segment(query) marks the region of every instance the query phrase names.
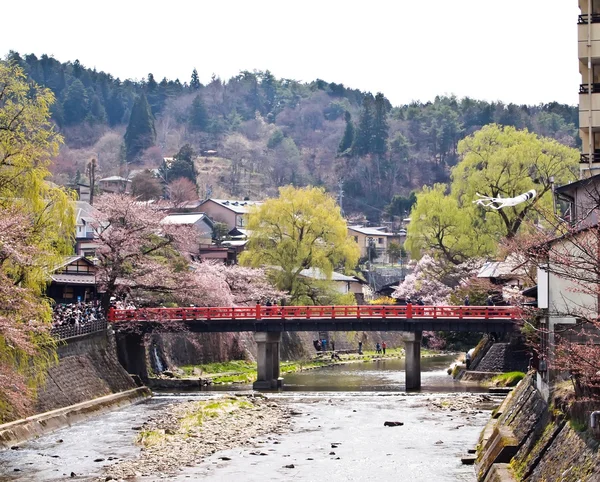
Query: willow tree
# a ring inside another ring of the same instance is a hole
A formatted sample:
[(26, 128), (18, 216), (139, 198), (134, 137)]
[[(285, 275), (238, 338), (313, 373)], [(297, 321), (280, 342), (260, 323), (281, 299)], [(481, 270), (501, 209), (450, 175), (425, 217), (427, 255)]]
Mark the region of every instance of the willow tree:
[[(563, 145), (554, 140), (541, 137), (527, 131), (492, 124), (485, 127), (459, 142), (458, 150), (463, 159), (452, 169), (450, 186), (437, 185), (432, 188), (425, 188), (417, 194), (417, 200), (411, 211), (411, 222), (408, 229), (407, 245), (414, 255), (427, 251), (456, 265), (464, 262), (470, 258), (494, 255), (499, 241), (505, 238), (512, 238), (538, 218), (541, 212), (551, 212), (553, 203), (552, 194), (552, 183), (559, 185), (575, 180), (579, 156), (577, 150)], [(534, 188), (538, 194), (533, 200), (510, 207), (497, 210), (482, 207), (473, 203), (481, 196), (511, 198), (522, 194)]]
[[(359, 249), (357, 244), (348, 234), (346, 223), (335, 200), (322, 189), (313, 187), (301, 188), (286, 186), (279, 189), (279, 197), (268, 200), (253, 210), (250, 214), (247, 227), (251, 234), (247, 247), (240, 259), (241, 263), (249, 266), (273, 268), (271, 272), (277, 288), (290, 294), (292, 304), (317, 298), (316, 292), (322, 292), (321, 286), (323, 281), (330, 279), (334, 269), (341, 269), (348, 272), (355, 268), (359, 257)], [(313, 269), (314, 278), (322, 277), (326, 280), (311, 279), (301, 275), (304, 269)]]
[(47, 182), (51, 157), (57, 154), (61, 140), (50, 121), (50, 106), (55, 101), (51, 91), (29, 82), (21, 68), (12, 63), (0, 62), (0, 223), (2, 236), (0, 236), (0, 420), (10, 419), (25, 413), (34, 388), (45, 372), (44, 368), (53, 357), (48, 333), (51, 317), (50, 303), (43, 296), (49, 271), (62, 260), (62, 256), (71, 252), (75, 226), (74, 208), (71, 194)]

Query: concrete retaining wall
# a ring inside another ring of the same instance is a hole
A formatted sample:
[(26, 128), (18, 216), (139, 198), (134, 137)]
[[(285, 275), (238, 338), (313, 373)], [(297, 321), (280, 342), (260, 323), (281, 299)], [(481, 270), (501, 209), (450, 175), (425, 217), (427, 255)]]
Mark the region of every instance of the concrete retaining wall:
[(502, 405), (497, 414), (497, 420), (491, 420), (482, 436), (477, 462), (477, 471), (478, 481), (524, 481), (539, 482), (552, 481), (573, 482), (600, 482), (600, 455), (598, 451), (599, 443), (589, 432), (576, 432), (561, 414), (552, 410), (534, 386), (532, 373), (515, 388)]
[(70, 339), (58, 347), (57, 351), (59, 359), (59, 363), (49, 369), (44, 386), (39, 389), (35, 409), (37, 413), (45, 412), (65, 407), (104, 396), (136, 388), (136, 384), (119, 363), (117, 359), (114, 335), (107, 330)]
[(140, 387), (131, 390), (102, 397), (55, 410), (43, 413), (5, 424), (0, 426), (0, 448), (8, 448), (23, 442), (34, 437), (48, 433), (84, 420), (90, 417), (127, 405), (138, 402), (152, 395), (147, 387)]

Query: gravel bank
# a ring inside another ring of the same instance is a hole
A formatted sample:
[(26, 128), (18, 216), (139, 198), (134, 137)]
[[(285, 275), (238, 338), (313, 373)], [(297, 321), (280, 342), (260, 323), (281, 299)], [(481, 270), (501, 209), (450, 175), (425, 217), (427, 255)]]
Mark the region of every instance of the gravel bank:
[(142, 446), (140, 455), (137, 459), (121, 461), (105, 468), (105, 474), (97, 481), (123, 480), (147, 476), (159, 477), (167, 479), (176, 474), (185, 467), (192, 467), (202, 462), (204, 458), (216, 452), (240, 446), (254, 446), (254, 438), (270, 434), (282, 434), (290, 429), (290, 419), (293, 414), (286, 406), (266, 397), (251, 395), (247, 396), (226, 396), (204, 401), (194, 401), (172, 404), (159, 414), (147, 419), (142, 425), (131, 428), (139, 432), (138, 442)]

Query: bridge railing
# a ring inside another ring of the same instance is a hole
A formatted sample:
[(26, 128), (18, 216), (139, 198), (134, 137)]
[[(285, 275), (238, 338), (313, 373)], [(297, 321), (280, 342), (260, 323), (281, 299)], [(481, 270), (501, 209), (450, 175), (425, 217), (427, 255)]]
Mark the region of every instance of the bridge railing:
[(253, 307), (194, 307), (170, 308), (110, 309), (108, 318), (110, 322), (145, 321), (186, 321), (201, 320), (205, 321), (216, 320), (320, 319), (359, 319), (363, 318), (400, 319), (467, 319), (514, 320), (520, 318), (521, 311), (518, 307), (502, 306), (422, 306), (409, 304), (405, 306), (381, 305), (321, 306), (267, 306), (257, 305)]

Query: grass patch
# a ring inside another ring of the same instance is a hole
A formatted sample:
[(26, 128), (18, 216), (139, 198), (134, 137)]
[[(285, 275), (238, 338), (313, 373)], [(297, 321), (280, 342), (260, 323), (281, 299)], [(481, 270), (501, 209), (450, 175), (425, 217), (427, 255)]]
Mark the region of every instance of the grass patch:
[(137, 443), (145, 447), (152, 447), (160, 443), (165, 440), (167, 436), (164, 431), (156, 430), (142, 430), (138, 435), (136, 442)]
[(185, 376), (191, 376), (198, 373), (203, 374), (232, 373), (230, 372), (240, 373), (244, 373), (252, 371), (256, 369), (256, 364), (245, 360), (232, 360), (234, 361), (221, 362), (198, 365), (185, 365), (179, 368), (183, 370)]
[(490, 383), (494, 386), (501, 387), (512, 387), (516, 386), (518, 382), (522, 380), (526, 375), (525, 373), (517, 371), (512, 372), (504, 373), (493, 377)]
[(239, 398), (225, 398), (223, 399), (213, 400), (197, 402), (193, 410), (180, 421), (180, 427), (179, 431), (186, 433), (192, 431), (196, 428), (201, 426), (206, 419), (232, 414), (231, 413), (241, 409), (248, 409), (253, 408), (253, 404), (246, 400)]

